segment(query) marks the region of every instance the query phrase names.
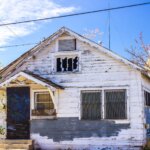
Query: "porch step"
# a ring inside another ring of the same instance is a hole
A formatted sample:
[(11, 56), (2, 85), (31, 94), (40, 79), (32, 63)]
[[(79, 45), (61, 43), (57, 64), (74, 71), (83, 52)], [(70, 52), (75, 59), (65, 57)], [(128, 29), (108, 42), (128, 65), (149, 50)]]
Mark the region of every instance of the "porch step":
[(33, 141), (31, 140), (0, 140), (0, 150), (33, 150)]

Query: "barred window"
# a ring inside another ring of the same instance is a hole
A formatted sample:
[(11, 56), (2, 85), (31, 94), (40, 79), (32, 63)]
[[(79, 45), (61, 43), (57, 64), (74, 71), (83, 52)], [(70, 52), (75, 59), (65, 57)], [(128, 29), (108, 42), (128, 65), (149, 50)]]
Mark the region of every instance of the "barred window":
[(99, 91), (86, 91), (81, 93), (82, 95), (82, 119), (88, 119), (93, 120), (102, 118), (101, 117), (101, 92)]
[(125, 119), (127, 118), (126, 99), (126, 91), (124, 90), (115, 90), (111, 91), (107, 90), (109, 91), (105, 91), (105, 118), (108, 119)]
[(145, 102), (146, 106), (150, 106), (150, 93), (146, 91), (144, 91)]
[(59, 40), (59, 51), (69, 51), (76, 50), (76, 39), (67, 39), (63, 40)]

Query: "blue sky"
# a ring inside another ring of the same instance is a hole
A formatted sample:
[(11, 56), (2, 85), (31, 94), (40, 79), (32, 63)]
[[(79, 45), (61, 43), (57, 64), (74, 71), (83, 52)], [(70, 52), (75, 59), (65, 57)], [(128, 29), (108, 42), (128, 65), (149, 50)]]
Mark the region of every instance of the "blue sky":
[[(108, 48), (108, 12), (100, 12), (102, 13), (97, 13), (79, 16), (70, 17), (35, 23), (23, 25), (0, 27), (0, 35), (1, 33), (0, 42), (0, 46), (12, 45), (16, 44), (29, 43), (35, 43), (41, 41), (45, 37), (47, 37), (57, 30), (63, 26), (65, 26), (81, 34), (85, 34), (85, 29), (92, 30), (98, 28), (102, 32), (102, 36), (98, 36), (92, 40), (98, 41), (102, 41), (104, 46)], [(67, 14), (87, 11), (101, 9), (108, 7), (108, 0), (59, 0), (55, 1), (49, 0), (10, 0), (8, 6), (8, 3), (2, 0), (0, 0), (0, 13), (1, 18), (0, 23), (7, 22), (11, 22), (23, 20), (34, 19), (51, 16), (55, 16)], [(111, 11), (111, 48), (113, 51), (126, 58), (129, 58), (129, 56), (125, 49), (130, 48), (131, 45), (134, 45), (134, 39), (138, 37), (140, 32), (143, 32), (143, 35), (145, 43), (150, 43), (150, 5), (146, 5), (144, 6), (136, 7), (118, 10)], [(0, 49), (0, 61), (4, 67), (5, 66), (35, 45), (31, 45), (29, 46), (20, 47), (6, 48)], [(148, 2), (148, 0), (110, 0), (110, 6), (113, 7), (132, 4), (139, 3)]]

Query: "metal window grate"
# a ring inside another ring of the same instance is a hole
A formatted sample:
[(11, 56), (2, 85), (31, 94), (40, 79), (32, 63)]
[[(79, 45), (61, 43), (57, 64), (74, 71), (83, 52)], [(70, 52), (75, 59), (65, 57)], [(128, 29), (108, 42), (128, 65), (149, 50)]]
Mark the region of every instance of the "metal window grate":
[(97, 91), (91, 91), (87, 92), (82, 92), (82, 119), (87, 119), (92, 120), (101, 119), (101, 92)]
[(120, 90), (122, 91), (105, 91), (105, 118), (108, 119), (126, 119), (127, 117), (126, 102), (126, 94), (125, 90)]

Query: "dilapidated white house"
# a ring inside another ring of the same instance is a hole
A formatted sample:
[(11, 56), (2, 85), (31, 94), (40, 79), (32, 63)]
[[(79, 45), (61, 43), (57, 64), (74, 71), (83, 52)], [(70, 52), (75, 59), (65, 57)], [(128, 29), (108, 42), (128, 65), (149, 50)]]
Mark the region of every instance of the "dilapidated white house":
[(142, 68), (119, 56), (111, 51), (63, 26), (62, 28), (14, 61), (3, 69), (0, 73), (1, 77), (0, 86), (0, 131), (2, 139), (34, 139), (35, 147), (48, 150), (61, 148), (82, 149), (97, 149), (108, 148), (113, 149), (122, 148), (126, 149), (142, 147), (146, 142), (147, 132), (146, 128), (149, 118), (145, 116), (149, 113), (150, 97), (150, 76)]

